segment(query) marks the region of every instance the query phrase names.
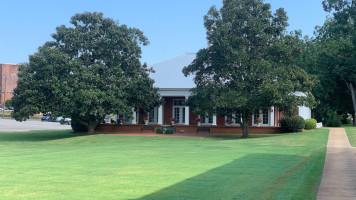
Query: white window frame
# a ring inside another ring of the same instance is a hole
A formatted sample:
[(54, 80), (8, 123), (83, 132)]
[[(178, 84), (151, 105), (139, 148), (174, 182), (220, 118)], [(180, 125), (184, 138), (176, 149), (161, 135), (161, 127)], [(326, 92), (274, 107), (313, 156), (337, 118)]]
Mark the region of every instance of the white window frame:
[(153, 120), (150, 119), (150, 112), (147, 112), (147, 119), (149, 122), (149, 124), (158, 124), (158, 107), (154, 107), (151, 111), (153, 110)]
[[(228, 116), (225, 116), (225, 125), (234, 126), (240, 126), (242, 125), (238, 122), (236, 122), (236, 113), (234, 114), (230, 114), (235, 118), (231, 118), (232, 122), (233, 123), (229, 124), (226, 122), (228, 118)], [(242, 121), (242, 117), (240, 117), (240, 121)]]
[[(261, 118), (262, 120), (263, 122), (263, 118), (264, 111), (266, 111), (268, 116), (268, 121), (269, 122), (265, 123), (262, 122), (260, 126), (270, 126), (271, 118), (271, 113), (270, 109), (262, 111), (264, 110), (260, 109), (259, 108), (258, 113), (259, 111), (258, 118)], [(259, 124), (255, 123), (255, 112), (252, 116), (252, 126), (256, 126)]]
[(173, 99), (172, 104), (173, 108), (172, 111), (172, 115), (174, 119), (175, 117), (175, 108), (179, 108), (179, 118), (181, 119), (176, 119), (177, 123), (178, 124), (185, 124), (185, 121), (188, 119), (185, 119), (185, 115), (186, 109), (185, 111), (186, 106), (185, 104), (183, 105), (174, 105), (174, 102), (177, 101), (183, 101), (185, 102), (185, 99)]
[[(204, 125), (212, 125), (214, 121), (214, 115), (209, 116), (211, 115), (204, 117), (204, 118), (199, 115), (199, 118), (202, 118), (202, 120), (201, 124)], [(209, 119), (211, 116), (211, 122), (210, 124)]]

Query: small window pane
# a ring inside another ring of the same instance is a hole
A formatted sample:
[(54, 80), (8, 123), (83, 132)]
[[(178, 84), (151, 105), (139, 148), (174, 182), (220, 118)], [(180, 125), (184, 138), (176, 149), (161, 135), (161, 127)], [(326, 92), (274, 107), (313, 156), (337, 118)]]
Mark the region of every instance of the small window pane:
[(183, 110), (182, 115), (182, 123), (185, 123), (185, 108), (182, 108), (182, 112)]
[(150, 110), (148, 114), (149, 122), (152, 123), (154, 122), (154, 109), (153, 109), (151, 110)]
[(180, 119), (179, 115), (180, 117), (179, 108), (174, 108), (174, 117), (177, 121), (177, 123), (180, 123), (180, 120), (178, 119)]
[(266, 111), (263, 111), (263, 124), (268, 124), (268, 123), (269, 119), (268, 121), (269, 116), (268, 118), (269, 113), (268, 110), (264, 110)]
[(255, 111), (254, 116), (254, 124), (257, 124), (257, 120), (260, 116), (259, 115), (259, 111)]
[(208, 119), (208, 123), (211, 123), (209, 124), (213, 123), (213, 116), (209, 116)]
[(173, 103), (174, 106), (184, 106), (185, 104), (185, 100), (174, 100)]

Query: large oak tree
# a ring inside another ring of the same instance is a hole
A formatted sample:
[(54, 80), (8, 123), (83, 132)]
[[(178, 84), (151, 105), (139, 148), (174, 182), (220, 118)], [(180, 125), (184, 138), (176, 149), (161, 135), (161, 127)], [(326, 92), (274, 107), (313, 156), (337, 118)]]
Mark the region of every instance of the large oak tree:
[(13, 102), (15, 119), (20, 121), (28, 119), (32, 115), (40, 112), (45, 113), (50, 112), (56, 116), (61, 115), (71, 117), (73, 121), (83, 125), (92, 134), (95, 130), (96, 126), (102, 122), (106, 114), (131, 112), (133, 107), (137, 111), (147, 111), (160, 103), (160, 97), (157, 93), (158, 89), (153, 87), (153, 80), (148, 77), (149, 69), (140, 63), (141, 51), (140, 45), (148, 45), (148, 40), (140, 30), (121, 25), (109, 18), (104, 18), (102, 13), (87, 13), (77, 14), (71, 18), (72, 27), (61, 26), (57, 27), (57, 31), (52, 36), (54, 40), (46, 43), (39, 48), (38, 52), (30, 56), (29, 63), (23, 64), (20, 70), (18, 85), (14, 92)]
[[(338, 85), (340, 87), (333, 92), (335, 94), (346, 91), (347, 95), (334, 95), (332, 99), (335, 99), (335, 103), (341, 101), (341, 105), (352, 105), (353, 109), (354, 123), (356, 127), (356, 46), (356, 25), (355, 21), (356, 17), (356, 0), (324, 0), (323, 2), (324, 10), (333, 13), (333, 18), (327, 19), (323, 26), (318, 28), (316, 42), (320, 44), (320, 55), (319, 59), (322, 64), (319, 70), (326, 72), (320, 76), (322, 77), (326, 77), (323, 75), (332, 73), (334, 76), (325, 81), (330, 84)], [(344, 111), (352, 106), (345, 107), (337, 107), (339, 111)]]
[[(248, 127), (251, 115), (256, 111), (262, 109), (269, 109), (274, 105), (286, 110), (292, 106), (303, 105), (313, 106), (315, 102), (310, 92), (312, 86), (315, 82), (315, 77), (309, 75), (302, 69), (292, 64), (294, 60), (300, 53), (300, 40), (298, 34), (286, 35), (285, 30), (288, 25), (286, 12), (281, 8), (274, 13), (270, 11), (271, 5), (260, 0), (224, 0), (222, 9), (218, 10), (213, 6), (204, 18), (204, 24), (207, 31), (208, 46), (197, 53), (197, 57), (191, 65), (185, 67), (183, 71), (185, 75), (194, 74), (197, 87), (192, 90), (193, 96), (189, 98), (188, 103), (199, 114), (208, 114), (229, 115), (236, 112), (241, 120), (241, 127), (243, 131), (243, 137), (248, 137)], [(294, 95), (298, 91), (306, 95)]]

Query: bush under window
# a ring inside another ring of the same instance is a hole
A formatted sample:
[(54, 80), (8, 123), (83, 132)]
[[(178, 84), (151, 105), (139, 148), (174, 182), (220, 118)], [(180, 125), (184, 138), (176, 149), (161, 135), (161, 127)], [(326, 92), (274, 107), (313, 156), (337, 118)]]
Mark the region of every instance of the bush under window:
[(285, 116), (281, 121), (281, 126), (285, 131), (290, 132), (302, 132), (305, 126), (305, 122), (303, 118), (299, 116)]

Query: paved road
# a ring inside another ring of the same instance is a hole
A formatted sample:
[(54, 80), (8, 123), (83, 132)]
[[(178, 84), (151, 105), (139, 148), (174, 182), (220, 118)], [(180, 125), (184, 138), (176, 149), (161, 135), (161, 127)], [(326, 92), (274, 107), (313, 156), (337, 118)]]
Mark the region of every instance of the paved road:
[(18, 122), (12, 119), (0, 119), (0, 131), (21, 131), (40, 130), (48, 130), (67, 129), (71, 129), (71, 126), (69, 125), (62, 125), (58, 122), (48, 122), (34, 121), (30, 121)]
[(317, 200), (356, 200), (356, 157), (351, 147), (346, 133), (344, 128), (331, 128), (330, 130), (327, 148), (326, 158), (321, 182), (317, 196)]

